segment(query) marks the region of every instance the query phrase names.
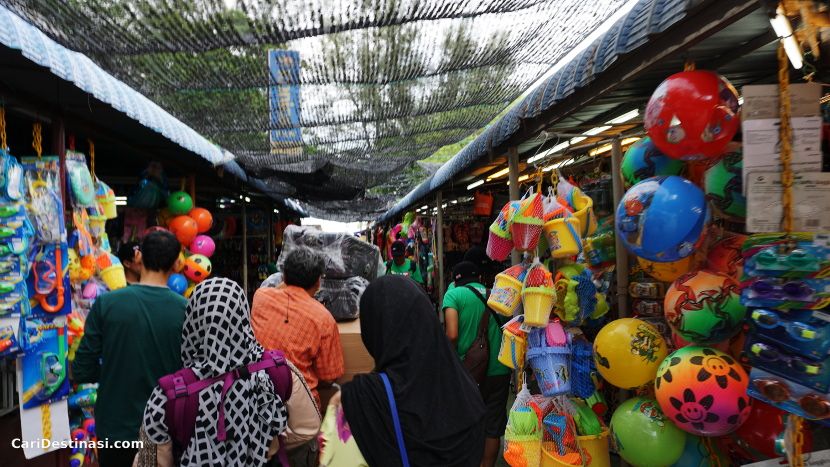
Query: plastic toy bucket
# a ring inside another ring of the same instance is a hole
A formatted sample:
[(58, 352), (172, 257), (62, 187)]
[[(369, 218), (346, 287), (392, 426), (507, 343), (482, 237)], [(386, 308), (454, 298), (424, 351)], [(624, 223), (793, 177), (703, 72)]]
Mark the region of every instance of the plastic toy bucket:
[(535, 287), (533, 288), (525, 288), (522, 294), (522, 299), (524, 311), (524, 321), (528, 326), (539, 327), (547, 326), (555, 299), (555, 291), (545, 288)]
[(116, 290), (127, 286), (124, 269), (120, 263), (103, 269), (100, 273), (101, 278), (110, 290)]
[(515, 334), (507, 329), (503, 329), (503, 337), (498, 356), (498, 361), (509, 368), (514, 369), (518, 369), (524, 366), (527, 343), (526, 338)]
[(107, 220), (106, 216), (89, 216), (89, 232), (92, 237), (99, 238), (106, 233), (105, 225)]
[(512, 317), (519, 306), (521, 302), (522, 283), (517, 279), (504, 273), (496, 274), (495, 283), (487, 302), (488, 306), (501, 315)]
[(542, 224), (532, 224), (528, 223), (514, 222), (511, 226), (511, 233), (514, 245), (517, 250), (521, 252), (535, 250), (538, 244), (540, 236), (542, 232)]
[(549, 397), (569, 393), (571, 390), (570, 363), (570, 348), (566, 346), (561, 347), (546, 347), (530, 348), (527, 352), (527, 359), (533, 370), (540, 389), (544, 396)]
[(504, 237), (490, 230), (489, 232), (488, 241), (486, 249), (486, 253), (488, 257), (495, 261), (504, 261), (509, 257), (514, 245), (512, 240)]
[(504, 460), (511, 466), (516, 466), (539, 467), (542, 453), (541, 442), (538, 438), (534, 439), (530, 439), (530, 437), (514, 438), (509, 439), (506, 435), (505, 440)]
[(575, 217), (559, 218), (551, 220), (544, 224), (543, 229), (548, 245), (550, 252), (554, 258), (564, 258), (574, 256), (580, 253), (582, 249), (582, 243), (580, 235), (580, 221)]
[(583, 194), (574, 199), (574, 203), (575, 211), (573, 215), (578, 219), (581, 227), (581, 236), (583, 237), (591, 235), (597, 230), (597, 219), (593, 212), (593, 199)]
[[(565, 456), (558, 456), (551, 453), (557, 448), (553, 447), (546, 448), (543, 448), (541, 454), (542, 459), (541, 462), (541, 467), (563, 467), (582, 466), (582, 460), (578, 453), (570, 453)], [(543, 443), (543, 445), (550, 445), (554, 444), (549, 442), (547, 443)]]
[(605, 427), (601, 434), (589, 436), (577, 436), (577, 440), (583, 452), (587, 454), (586, 459), (586, 466), (595, 467), (611, 467), (609, 448), (609, 430)]

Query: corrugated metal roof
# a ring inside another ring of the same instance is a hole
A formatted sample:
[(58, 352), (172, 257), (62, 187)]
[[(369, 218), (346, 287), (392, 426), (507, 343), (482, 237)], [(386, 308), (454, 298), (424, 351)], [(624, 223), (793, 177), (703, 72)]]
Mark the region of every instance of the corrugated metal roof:
[[(3, 6), (0, 6), (0, 43), (10, 48), (18, 50), (27, 58), (37, 64), (47, 68), (55, 75), (69, 82), (103, 102), (131, 117), (142, 125), (159, 133), (180, 146), (198, 155), (215, 165), (225, 164), (234, 160), (232, 154), (209, 141), (191, 128), (171, 115), (152, 101), (106, 72), (84, 55), (65, 48)], [(239, 165), (227, 169), (236, 176), (244, 175)]]

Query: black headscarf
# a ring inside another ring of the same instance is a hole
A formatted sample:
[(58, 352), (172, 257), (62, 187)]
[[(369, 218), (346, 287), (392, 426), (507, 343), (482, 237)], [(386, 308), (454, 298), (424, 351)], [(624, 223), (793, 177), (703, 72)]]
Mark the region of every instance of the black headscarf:
[(342, 388), (342, 400), (345, 416), (360, 450), (370, 466), (401, 466), (401, 458), (394, 433), (394, 427), (383, 383), (377, 372), (385, 372), (390, 380), (397, 406), (410, 464), (414, 466), (444, 466), (471, 467), (480, 465), (484, 443), (483, 419), (485, 408), (478, 389), (464, 368), (445, 335), (428, 298), (414, 282), (402, 276), (384, 276), (373, 282), (365, 291), (360, 302), (362, 340), (375, 361), (375, 373), (357, 376)]

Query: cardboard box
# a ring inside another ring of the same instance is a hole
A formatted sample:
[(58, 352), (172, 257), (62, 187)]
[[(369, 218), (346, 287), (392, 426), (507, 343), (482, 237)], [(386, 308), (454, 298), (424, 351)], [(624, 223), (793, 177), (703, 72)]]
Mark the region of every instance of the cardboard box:
[(367, 373), (371, 372), (374, 367), (374, 361), (366, 349), (361, 339), (359, 318), (355, 320), (347, 322), (338, 322), (341, 343), (344, 355), (345, 369), (345, 374), (337, 382), (341, 384), (350, 381), (356, 374)]

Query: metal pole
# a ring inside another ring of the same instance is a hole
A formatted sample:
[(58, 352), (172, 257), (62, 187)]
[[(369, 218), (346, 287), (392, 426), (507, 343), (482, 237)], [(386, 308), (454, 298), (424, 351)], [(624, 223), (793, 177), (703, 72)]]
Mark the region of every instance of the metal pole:
[(445, 291), (444, 250), (443, 225), (443, 209), (442, 205), (443, 201), (442, 191), (440, 189), (436, 195), (437, 214), (436, 219), (437, 226), (436, 231), (436, 258), (434, 258), (434, 263), (438, 270), (438, 299), (439, 317), (443, 323), (443, 314), (442, 305)]
[[(516, 147), (510, 147), (508, 150), (508, 166), (509, 192), (510, 200), (520, 200), (518, 179), (519, 177), (519, 155)], [(511, 253), (511, 264), (518, 264), (521, 260), (521, 256), (519, 252), (514, 249)]]
[[(620, 235), (615, 235), (616, 253), (616, 276), (617, 286), (616, 295), (617, 301), (618, 317), (625, 317), (630, 316), (628, 296), (629, 262), (629, 256), (623, 244)], [(612, 185), (614, 206), (618, 205), (623, 197), (624, 191), (623, 183), (620, 169), (622, 157), (622, 146), (619, 137), (615, 137), (612, 141), (612, 152), (611, 156), (612, 168)]]
[(247, 213), (246, 204), (243, 199), (241, 211), (242, 227), (242, 276), (243, 288), (247, 294), (249, 293), (248, 286), (248, 256), (247, 239), (248, 235), (247, 222)]

